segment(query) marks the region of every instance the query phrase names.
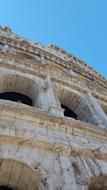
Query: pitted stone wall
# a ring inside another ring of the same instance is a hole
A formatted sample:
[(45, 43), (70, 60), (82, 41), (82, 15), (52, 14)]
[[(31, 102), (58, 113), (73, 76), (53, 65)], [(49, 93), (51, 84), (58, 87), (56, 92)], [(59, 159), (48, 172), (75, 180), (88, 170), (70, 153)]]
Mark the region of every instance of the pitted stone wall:
[[(15, 190), (92, 190), (96, 188), (97, 178), (101, 182), (99, 186), (106, 189), (106, 182), (102, 185), (102, 181), (107, 174), (107, 117), (106, 113), (107, 95), (107, 81), (99, 74), (90, 68), (84, 63), (73, 56), (54, 46), (45, 47), (38, 43), (32, 42), (21, 37), (15, 34), (7, 27), (0, 30), (0, 93), (5, 92), (17, 92), (29, 96), (33, 101), (33, 106), (29, 106), (21, 103), (8, 100), (0, 100), (0, 185), (5, 185), (12, 188)], [(60, 104), (63, 104), (69, 108), (77, 114), (77, 120), (65, 116)], [(98, 176), (103, 176), (102, 178)]]

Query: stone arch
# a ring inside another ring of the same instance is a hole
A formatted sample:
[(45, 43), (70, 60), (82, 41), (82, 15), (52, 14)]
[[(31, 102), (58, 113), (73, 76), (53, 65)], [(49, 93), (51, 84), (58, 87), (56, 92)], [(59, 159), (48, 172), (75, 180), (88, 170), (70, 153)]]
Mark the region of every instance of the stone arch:
[[(90, 105), (86, 100), (86, 99), (85, 95), (81, 94), (81, 93), (76, 91), (76, 90), (65, 89), (63, 88), (64, 89), (59, 89), (58, 91), (58, 95), (60, 103), (61, 104), (66, 106), (70, 109), (77, 115), (76, 119), (79, 120), (94, 124), (96, 125), (97, 123), (96, 124), (96, 119), (93, 117), (95, 117), (93, 113), (92, 107)], [(75, 120), (75, 117), (74, 118)]]
[[(30, 144), (26, 142), (22, 142), (22, 139), (14, 139), (9, 137), (1, 136), (0, 139), (0, 160), (13, 160), (21, 163), (27, 166), (32, 169), (39, 178), (40, 184), (41, 184), (38, 190), (47, 190), (49, 189), (52, 182), (52, 179), (49, 179), (49, 177), (47, 173), (47, 168), (42, 164), (40, 160), (41, 152), (40, 150), (38, 154), (38, 148), (33, 148), (28, 145)], [(32, 190), (31, 188), (30, 190)]]
[(47, 180), (42, 180), (39, 172), (35, 172), (32, 168), (25, 164), (21, 162), (15, 160), (7, 159), (0, 159), (0, 186), (5, 187), (11, 188), (13, 190), (44, 190), (48, 190), (48, 185), (46, 181)]
[(13, 92), (20, 93), (32, 99), (33, 103), (34, 106), (35, 104), (37, 95), (39, 90), (39, 86), (37, 82), (36, 82), (32, 79), (25, 76), (23, 76), (19, 74), (8, 74), (4, 75), (1, 75), (0, 79), (1, 81), (0, 89), (0, 93), (9, 92)]
[(78, 92), (78, 95), (76, 91), (71, 91), (66, 89), (62, 89), (61, 92), (60, 90), (58, 96), (59, 94), (59, 100), (61, 105), (63, 105), (67, 107), (71, 110), (77, 115), (77, 119), (79, 119), (80, 114), (81, 110), (79, 109), (82, 101), (83, 100), (82, 96), (80, 96)]
[(76, 115), (75, 110), (74, 108), (73, 110), (72, 103), (74, 101), (72, 101), (74, 98), (74, 94), (72, 93), (68, 90), (63, 89), (59, 91), (58, 94), (60, 104), (63, 109), (64, 107), (64, 106), (68, 108), (74, 112)]
[(103, 174), (105, 175), (100, 175), (93, 178), (90, 183), (88, 189), (89, 190), (107, 190), (107, 174)]

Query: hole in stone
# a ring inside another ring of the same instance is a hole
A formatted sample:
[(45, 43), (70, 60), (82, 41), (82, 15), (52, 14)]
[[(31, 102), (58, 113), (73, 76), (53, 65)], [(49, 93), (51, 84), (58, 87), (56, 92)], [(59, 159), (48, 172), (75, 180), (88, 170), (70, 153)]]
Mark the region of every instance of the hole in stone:
[(6, 186), (0, 186), (0, 190), (13, 190), (13, 189)]
[(32, 106), (33, 104), (33, 103), (32, 99), (25, 95), (20, 93), (14, 92), (4, 92), (0, 94), (0, 99), (10, 100), (13, 101), (26, 104)]
[(69, 117), (73, 117), (71, 118), (77, 119), (77, 115), (70, 109), (66, 106), (62, 104), (61, 103), (61, 108), (65, 109), (64, 110), (64, 116)]

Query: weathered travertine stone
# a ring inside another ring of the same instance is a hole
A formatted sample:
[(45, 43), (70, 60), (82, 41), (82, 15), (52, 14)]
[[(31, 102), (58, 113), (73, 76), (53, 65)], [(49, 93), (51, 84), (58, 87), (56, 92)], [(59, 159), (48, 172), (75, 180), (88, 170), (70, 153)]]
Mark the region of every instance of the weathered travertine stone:
[[(4, 186), (12, 188), (14, 190), (107, 190), (107, 81), (98, 73), (88, 66), (88, 65), (62, 49), (53, 45), (46, 47), (36, 42), (32, 42), (15, 34), (7, 27), (1, 28), (0, 29), (0, 186)], [(30, 98), (32, 105), (19, 99), (12, 101), (11, 96), (6, 99), (3, 96), (6, 92), (20, 94)], [(68, 117), (65, 110), (60, 105), (64, 105), (68, 111), (72, 110), (72, 117)], [(73, 114), (77, 115), (76, 120), (73, 116)]]

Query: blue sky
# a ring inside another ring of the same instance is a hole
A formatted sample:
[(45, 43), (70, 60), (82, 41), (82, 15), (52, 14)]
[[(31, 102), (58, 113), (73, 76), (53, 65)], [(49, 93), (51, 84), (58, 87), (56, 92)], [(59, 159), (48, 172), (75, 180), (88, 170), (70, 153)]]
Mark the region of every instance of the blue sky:
[(101, 73), (107, 78), (107, 57), (106, 59), (107, 53), (107, 0), (0, 0), (0, 25), (7, 25), (12, 28), (13, 31), (21, 35), (34, 41), (37, 41), (47, 45), (51, 43), (55, 44), (63, 48), (86, 62), (94, 68)]

